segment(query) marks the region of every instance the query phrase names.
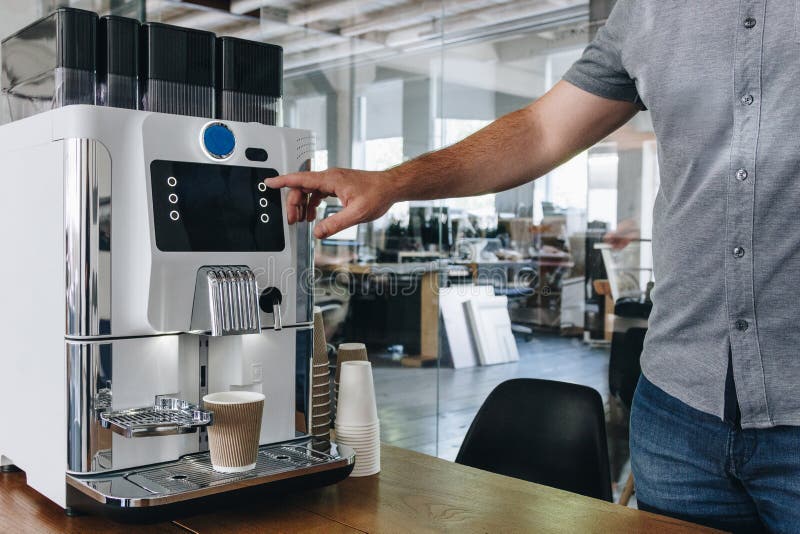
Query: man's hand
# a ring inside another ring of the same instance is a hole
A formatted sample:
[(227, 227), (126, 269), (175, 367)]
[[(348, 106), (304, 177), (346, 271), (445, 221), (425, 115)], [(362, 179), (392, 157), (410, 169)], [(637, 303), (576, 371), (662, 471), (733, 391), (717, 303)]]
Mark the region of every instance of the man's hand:
[(305, 220), (311, 222), (316, 218), (316, 209), (325, 198), (331, 196), (337, 197), (345, 209), (319, 222), (316, 226), (314, 233), (317, 238), (323, 239), (353, 225), (373, 220), (383, 215), (397, 199), (397, 189), (392, 186), (391, 170), (379, 172), (335, 168), (324, 171), (289, 174), (264, 180), (269, 188), (291, 187), (287, 197), (287, 217), (290, 224)]
[(602, 139), (629, 120), (639, 109), (634, 103), (610, 100), (596, 96), (561, 80), (546, 94), (529, 106), (500, 118), (481, 130), (454, 145), (419, 157), (387, 171), (377, 172), (337, 169), (320, 172), (298, 173), (265, 180), (271, 188), (291, 187), (288, 197), (288, 217), (290, 224), (299, 220), (314, 220), (317, 207), (326, 196), (337, 196), (344, 207), (342, 211), (320, 222), (314, 233), (319, 238), (327, 237), (351, 225), (372, 220), (384, 214), (394, 202), (402, 200), (427, 200), (478, 195), (510, 189), (541, 176)]
[(603, 237), (604, 242), (611, 245), (614, 250), (620, 250), (628, 246), (631, 242), (639, 240), (640, 236), (640, 230), (637, 222), (632, 219), (625, 219), (617, 224), (616, 230), (606, 233)]

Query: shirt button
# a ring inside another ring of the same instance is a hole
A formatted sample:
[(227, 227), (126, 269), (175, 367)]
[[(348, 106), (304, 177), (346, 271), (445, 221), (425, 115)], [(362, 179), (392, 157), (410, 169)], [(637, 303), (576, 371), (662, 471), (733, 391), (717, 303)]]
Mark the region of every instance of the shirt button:
[(745, 105), (750, 105), (754, 102), (754, 98), (753, 96), (748, 94), (742, 97), (741, 98), (741, 103)]
[(741, 331), (745, 331), (749, 328), (749, 324), (746, 320), (740, 319), (735, 322), (735, 326), (737, 330)]
[(736, 175), (735, 175), (737, 180), (742, 181), (746, 180), (748, 176), (748, 173), (746, 169), (741, 168), (737, 170)]
[(756, 24), (756, 19), (752, 17), (748, 17), (744, 19), (743, 24), (745, 28), (749, 29), (753, 28)]
[(733, 253), (734, 257), (739, 258), (743, 257), (745, 254), (745, 249), (742, 247), (738, 246), (733, 249)]

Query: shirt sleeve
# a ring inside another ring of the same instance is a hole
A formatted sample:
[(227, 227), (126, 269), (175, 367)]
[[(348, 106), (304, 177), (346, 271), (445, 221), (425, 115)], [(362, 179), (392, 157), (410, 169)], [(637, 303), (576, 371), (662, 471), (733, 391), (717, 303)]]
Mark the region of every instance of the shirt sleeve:
[(607, 22), (598, 32), (595, 38), (587, 47), (578, 61), (574, 63), (564, 76), (564, 80), (588, 92), (604, 98), (635, 103), (643, 110), (646, 109), (637, 90), (635, 82), (623, 65), (621, 50), (625, 40), (626, 29), (632, 24), (631, 10), (628, 6), (629, 2), (619, 1), (612, 11)]

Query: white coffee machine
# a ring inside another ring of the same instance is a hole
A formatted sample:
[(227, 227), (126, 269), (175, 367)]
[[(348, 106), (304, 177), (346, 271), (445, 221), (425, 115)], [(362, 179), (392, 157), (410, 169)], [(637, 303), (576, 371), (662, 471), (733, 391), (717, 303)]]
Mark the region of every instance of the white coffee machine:
[[(6, 281), (0, 319), (7, 329), (0, 355), (0, 453), (3, 465), (24, 469), (29, 485), (68, 511), (100, 510), (120, 515), (166, 510), (257, 490), (274, 491), (337, 482), (352, 471), (354, 452), (331, 442), (315, 442), (308, 436), (311, 388), (313, 241), (309, 224), (287, 225), (285, 192), (265, 187), (264, 178), (308, 168), (314, 141), (309, 131), (221, 119), (79, 104), (57, 107), (0, 126), (0, 240), (8, 253), (0, 264), (0, 277)], [(201, 408), (203, 394), (231, 390), (257, 391), (266, 395), (257, 467), (248, 473), (224, 474), (211, 470), (206, 430), (214, 414)]]

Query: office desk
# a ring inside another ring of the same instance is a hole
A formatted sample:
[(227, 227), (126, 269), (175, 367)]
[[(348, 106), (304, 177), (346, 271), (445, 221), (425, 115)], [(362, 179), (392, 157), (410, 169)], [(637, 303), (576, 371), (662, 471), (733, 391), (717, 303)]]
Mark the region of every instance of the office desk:
[(244, 507), (204, 513), (170, 522), (134, 528), (113, 523), (97, 517), (67, 518), (60, 509), (26, 486), (23, 473), (0, 474), (0, 530), (27, 532), (196, 532), (200, 533), (251, 532), (294, 532), (317, 533), (356, 532), (390, 533), (463, 532), (562, 532), (669, 533), (714, 532), (691, 524), (546, 487), (485, 472), (406, 450), (384, 445), (382, 451), (382, 473), (371, 477), (350, 478), (337, 485), (296, 494), (277, 500), (247, 503)]
[(407, 340), (409, 356), (403, 358), (402, 363), (407, 366), (420, 366), (434, 363), (438, 359), (439, 350), (438, 291), (441, 266), (439, 262), (412, 263), (341, 264), (321, 267), (322, 271), (330, 275), (345, 273), (354, 278), (353, 293), (350, 300), (351, 320), (360, 322), (350, 325), (350, 341), (373, 343), (403, 343)]

